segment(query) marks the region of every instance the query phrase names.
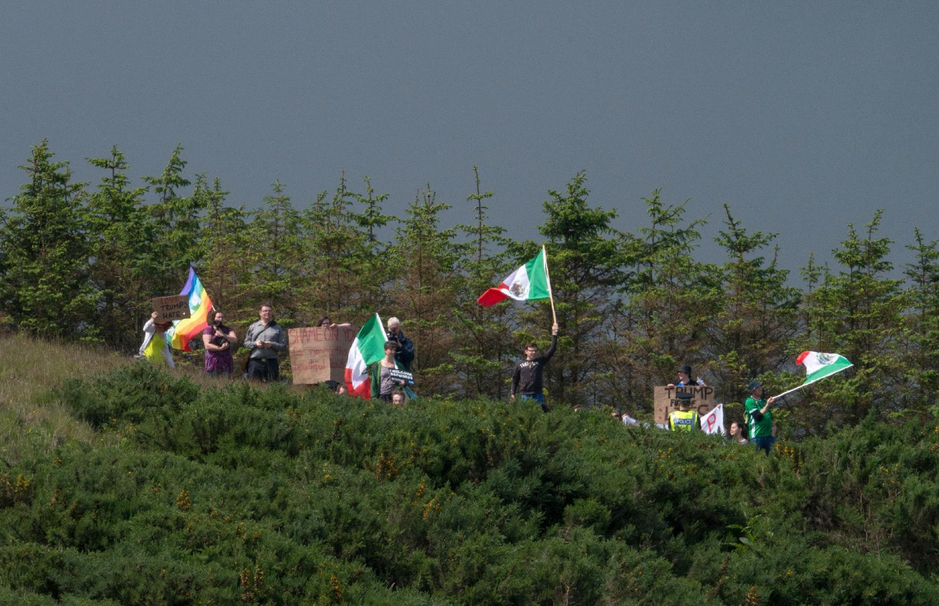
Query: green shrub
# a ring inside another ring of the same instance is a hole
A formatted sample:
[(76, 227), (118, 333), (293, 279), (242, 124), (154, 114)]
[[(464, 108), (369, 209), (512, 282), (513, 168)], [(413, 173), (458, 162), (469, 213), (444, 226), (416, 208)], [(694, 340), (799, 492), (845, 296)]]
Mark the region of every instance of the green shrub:
[(771, 458), (711, 436), (684, 436), (614, 423), (603, 412), (541, 411), (508, 403), (418, 400), (401, 411), (376, 402), (278, 388), (259, 390), (241, 384), (205, 389), (135, 364), (96, 380), (66, 384), (59, 392), (63, 404), (78, 417), (119, 438), (112, 447), (65, 443), (53, 453), (22, 460), (0, 479), (0, 589), (25, 600), (78, 599), (86, 603), (155, 604), (226, 603), (291, 604), (363, 603), (454, 604), (932, 604), (939, 599), (934, 571), (937, 524), (936, 454), (939, 435), (932, 427), (870, 423), (798, 444), (781, 443)]

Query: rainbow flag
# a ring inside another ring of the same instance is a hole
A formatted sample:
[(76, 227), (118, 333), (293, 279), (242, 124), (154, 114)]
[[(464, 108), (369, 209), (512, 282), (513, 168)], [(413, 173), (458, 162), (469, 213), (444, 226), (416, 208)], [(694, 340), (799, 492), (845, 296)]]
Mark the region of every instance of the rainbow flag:
[(213, 305), (207, 293), (192, 267), (190, 267), (188, 278), (185, 285), (179, 294), (189, 296), (190, 318), (174, 321), (174, 326), (166, 332), (167, 340), (173, 348), (190, 352), (189, 341), (199, 337), (208, 324), (208, 316), (212, 309)]

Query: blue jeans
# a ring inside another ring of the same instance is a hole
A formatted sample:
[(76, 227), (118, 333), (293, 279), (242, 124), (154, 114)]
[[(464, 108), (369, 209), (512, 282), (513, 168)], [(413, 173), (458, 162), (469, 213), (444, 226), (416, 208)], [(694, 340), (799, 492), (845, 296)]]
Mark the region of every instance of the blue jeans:
[(771, 450), (775, 442), (775, 438), (771, 436), (765, 436), (763, 437), (755, 437), (750, 440), (753, 445), (759, 450), (763, 450), (767, 456), (771, 454)]
[(539, 403), (543, 411), (547, 413), (547, 408), (544, 397), (543, 393), (539, 393), (535, 394), (520, 394), (520, 401), (535, 401)]

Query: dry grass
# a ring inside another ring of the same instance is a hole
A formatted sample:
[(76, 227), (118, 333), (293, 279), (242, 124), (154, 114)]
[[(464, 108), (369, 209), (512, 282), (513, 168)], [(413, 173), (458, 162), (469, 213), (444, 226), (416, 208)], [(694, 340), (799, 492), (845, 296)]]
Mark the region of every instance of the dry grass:
[(96, 434), (88, 425), (73, 418), (50, 394), (51, 389), (66, 379), (80, 376), (89, 377), (132, 361), (130, 357), (120, 355), (102, 348), (42, 341), (22, 335), (0, 335), (0, 458), (10, 464), (19, 460), (29, 451), (48, 452), (66, 440), (77, 440), (92, 443), (107, 442), (107, 437)]
[[(90, 378), (122, 365), (134, 363), (133, 358), (101, 347), (41, 340), (18, 334), (0, 334), (0, 473), (4, 462), (14, 464), (30, 452), (48, 453), (64, 442), (74, 440), (96, 445), (117, 443), (121, 438), (117, 433), (98, 433), (87, 424), (72, 417), (53, 396), (52, 389), (67, 379), (81, 377)], [(178, 355), (175, 375), (187, 377), (201, 387), (219, 387), (230, 384), (232, 380), (209, 377), (202, 369), (202, 352)], [(292, 386), (292, 390), (300, 392), (310, 388), (305, 386)], [(268, 385), (254, 384), (254, 388), (267, 389)]]

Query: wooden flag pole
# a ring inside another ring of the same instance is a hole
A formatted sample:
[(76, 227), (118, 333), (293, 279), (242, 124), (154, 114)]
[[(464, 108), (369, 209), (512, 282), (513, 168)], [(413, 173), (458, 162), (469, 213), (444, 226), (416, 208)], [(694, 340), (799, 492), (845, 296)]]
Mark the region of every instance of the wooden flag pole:
[(553, 319), (553, 324), (557, 324), (557, 320), (555, 308), (553, 298), (553, 291), (551, 286), (550, 275), (548, 268), (547, 255), (545, 245), (541, 248), (543, 249), (544, 269), (545, 269), (547, 283), (549, 291), (549, 298), (551, 306), (552, 315)]

